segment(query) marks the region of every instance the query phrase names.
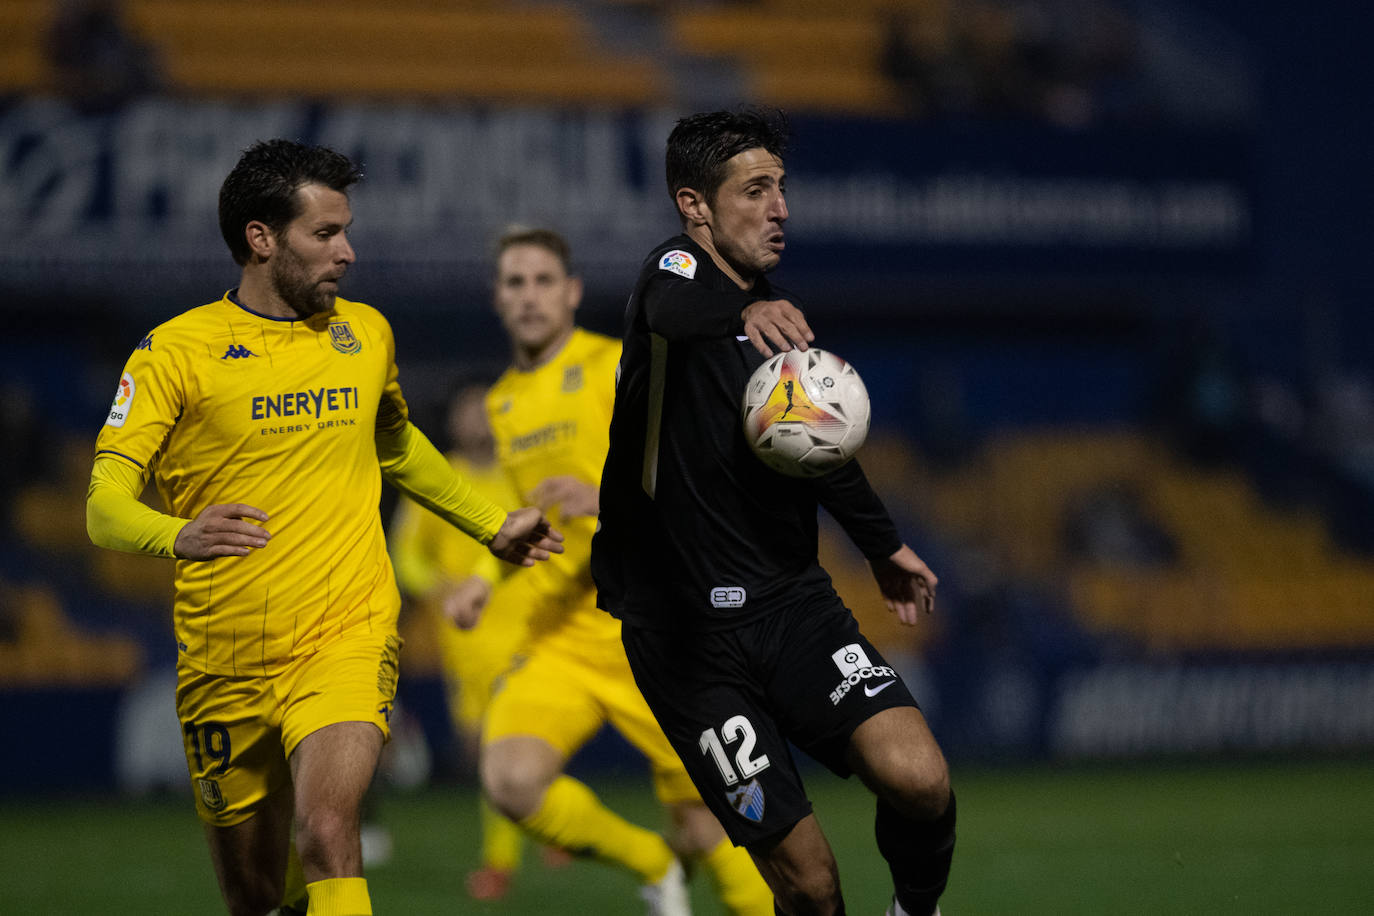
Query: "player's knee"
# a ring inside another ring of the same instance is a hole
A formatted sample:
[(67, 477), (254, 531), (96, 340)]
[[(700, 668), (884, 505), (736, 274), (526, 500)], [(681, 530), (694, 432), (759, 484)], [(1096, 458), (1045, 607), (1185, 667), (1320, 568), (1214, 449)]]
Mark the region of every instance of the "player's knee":
[(887, 791), (883, 793), (887, 801), (906, 815), (921, 820), (934, 820), (942, 815), (948, 804), (951, 789), (948, 767), (942, 756), (938, 756), (899, 768), (887, 785)]
[(672, 834), (669, 842), (680, 855), (691, 858), (703, 856), (713, 851), (727, 837), (724, 830), (715, 816), (704, 804), (675, 804), (672, 809)]
[(296, 842), (299, 855), (304, 863), (309, 863), (329, 874), (337, 874), (341, 867), (345, 867), (351, 851), (357, 847), (359, 830), (357, 816), (351, 813), (328, 808), (322, 808), (308, 812), (298, 812), (296, 823)]
[(518, 821), (528, 817), (536, 812), (552, 780), (543, 767), (517, 755), (501, 754), (489, 755), (484, 753), (481, 769), (482, 788), (491, 806), (507, 818)]

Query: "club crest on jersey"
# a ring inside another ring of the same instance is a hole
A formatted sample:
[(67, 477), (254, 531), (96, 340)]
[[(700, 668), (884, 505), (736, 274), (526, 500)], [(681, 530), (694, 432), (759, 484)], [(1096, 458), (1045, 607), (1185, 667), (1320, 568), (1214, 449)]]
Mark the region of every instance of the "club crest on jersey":
[(332, 346), (338, 351), (345, 354), (352, 354), (361, 351), (361, 342), (354, 334), (348, 322), (341, 320), (339, 321), (331, 321), (328, 326)]
[(752, 779), (747, 782), (726, 792), (726, 797), (731, 806), (742, 816), (755, 823), (760, 823), (763, 819), (765, 807), (765, 799), (764, 792), (757, 779)]
[(135, 380), (129, 372), (123, 372), (107, 418), (106, 426), (121, 427), (125, 424), (136, 389)]
[(583, 382), (583, 368), (580, 364), (565, 368), (562, 381), (561, 390), (564, 393), (570, 393), (581, 389)]
[(690, 279), (694, 278), (697, 267), (697, 260), (689, 253), (682, 250), (672, 250), (662, 256), (659, 262), (660, 269), (669, 271)]
[(871, 690), (866, 686), (864, 691), (867, 696), (874, 696), (896, 680), (896, 671), (889, 666), (874, 666), (862, 646), (858, 644), (849, 644), (832, 653), (832, 659), (842, 675), (842, 680), (830, 693), (831, 704), (837, 706), (855, 685), (870, 679), (885, 679), (885, 683)]
[(227, 802), (217, 781), (212, 779), (204, 778), (197, 778), (196, 781), (202, 802), (207, 810), (218, 813), (226, 807)]

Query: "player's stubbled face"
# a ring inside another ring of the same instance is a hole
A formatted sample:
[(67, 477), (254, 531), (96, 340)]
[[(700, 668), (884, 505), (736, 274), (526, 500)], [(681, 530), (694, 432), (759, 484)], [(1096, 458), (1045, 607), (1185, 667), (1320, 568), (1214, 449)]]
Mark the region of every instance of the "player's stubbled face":
[(780, 159), (762, 148), (754, 148), (738, 154), (727, 162), (725, 178), (710, 204), (709, 225), (716, 251), (743, 276), (754, 276), (771, 270), (779, 263), (784, 247), (783, 225), (788, 216), (785, 194), (785, 172)]
[(578, 281), (568, 275), (560, 259), (545, 247), (533, 244), (515, 244), (503, 251), (498, 259), (495, 289), (495, 308), (515, 347), (531, 354), (541, 353), (572, 328), (579, 297)]
[(301, 207), (301, 213), (288, 224), (271, 259), (271, 281), (276, 292), (301, 318), (330, 310), (334, 304), (339, 282), (356, 256), (347, 238), (347, 230), (353, 219), (348, 199), (344, 193), (316, 184), (307, 184), (296, 191)]

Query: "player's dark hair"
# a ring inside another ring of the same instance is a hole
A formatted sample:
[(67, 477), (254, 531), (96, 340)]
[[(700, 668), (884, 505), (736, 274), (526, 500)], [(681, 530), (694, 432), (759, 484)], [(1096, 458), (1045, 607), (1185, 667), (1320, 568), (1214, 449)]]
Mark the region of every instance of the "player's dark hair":
[(703, 193), (708, 203), (714, 203), (715, 195), (725, 178), (727, 162), (735, 156), (750, 149), (761, 148), (780, 159), (784, 158), (790, 134), (786, 115), (781, 111), (748, 107), (732, 111), (725, 110), (695, 114), (679, 120), (668, 138), (665, 160), (668, 189), (673, 200), (683, 187)]
[(360, 167), (347, 157), (330, 149), (281, 139), (256, 142), (244, 152), (220, 189), (218, 207), (220, 230), (236, 263), (243, 265), (250, 261), (251, 251), (244, 234), (248, 222), (260, 221), (278, 235), (301, 211), (301, 204), (296, 192), (305, 184), (319, 184), (342, 193), (363, 177)]
[(500, 256), (509, 248), (519, 245), (532, 245), (543, 248), (557, 257), (568, 275), (573, 275), (570, 244), (560, 233), (549, 229), (518, 226), (511, 226), (496, 241), (495, 259), (499, 261)]

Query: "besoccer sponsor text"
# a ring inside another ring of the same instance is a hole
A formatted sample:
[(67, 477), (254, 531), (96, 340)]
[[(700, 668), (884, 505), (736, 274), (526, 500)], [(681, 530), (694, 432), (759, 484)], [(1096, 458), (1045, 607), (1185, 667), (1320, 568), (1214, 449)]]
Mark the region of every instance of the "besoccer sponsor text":
[(866, 680), (884, 678), (896, 680), (896, 670), (884, 665), (878, 666), (873, 665), (863, 648), (857, 644), (849, 644), (833, 653), (832, 658), (844, 678), (830, 693), (831, 705), (838, 705), (854, 686)]

